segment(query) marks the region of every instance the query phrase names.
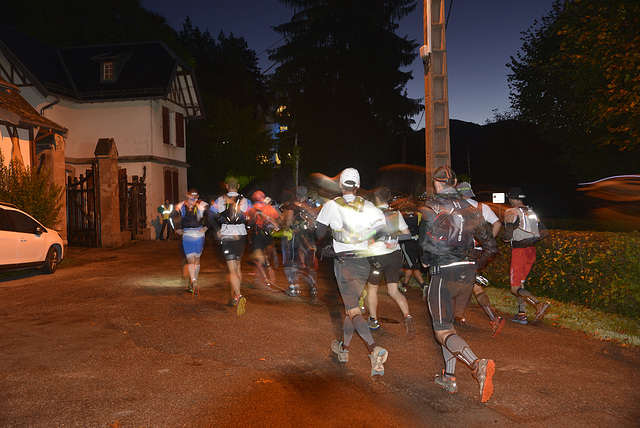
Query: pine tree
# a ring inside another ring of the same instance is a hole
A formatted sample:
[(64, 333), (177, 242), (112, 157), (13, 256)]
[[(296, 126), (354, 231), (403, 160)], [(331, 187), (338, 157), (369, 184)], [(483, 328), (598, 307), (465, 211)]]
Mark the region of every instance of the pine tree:
[(275, 31), (283, 35), (288, 41), (271, 52), (270, 59), (278, 63), (273, 82), (274, 92), (286, 108), (279, 120), (287, 124), (289, 137), (282, 142), (281, 151), (291, 149), (293, 136), (297, 135), (301, 153), (301, 169), (305, 172), (320, 171), (333, 174), (346, 166), (354, 166), (366, 173), (373, 173), (377, 168), (400, 158), (402, 135), (410, 131), (411, 118), (418, 110), (418, 101), (407, 98), (405, 85), (412, 77), (410, 72), (401, 70), (414, 60), (417, 50), (417, 43), (395, 33), (398, 28), (398, 21), (415, 8), (415, 2), (408, 0), (280, 0), (295, 11), (290, 22), (274, 27)]

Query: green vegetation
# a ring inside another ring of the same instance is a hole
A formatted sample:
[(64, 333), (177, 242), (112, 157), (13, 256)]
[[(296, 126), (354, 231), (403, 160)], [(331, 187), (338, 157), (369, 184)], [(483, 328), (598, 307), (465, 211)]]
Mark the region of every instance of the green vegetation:
[(28, 213), (47, 227), (52, 227), (56, 224), (62, 205), (61, 201), (64, 194), (64, 188), (50, 181), (49, 173), (45, 170), (35, 170), (29, 167), (25, 167), (20, 163), (10, 162), (7, 167), (4, 163), (4, 158), (0, 150), (0, 201), (14, 204), (20, 209)]
[[(637, 317), (625, 317), (618, 315), (606, 313), (575, 304), (562, 302), (552, 299), (548, 299), (552, 305), (544, 320), (545, 323), (585, 333), (599, 339), (616, 341), (624, 345), (635, 346), (640, 346), (640, 322)], [(492, 306), (501, 313), (511, 316), (517, 311), (517, 302), (515, 297), (507, 290), (490, 286), (485, 289), (491, 300)], [(527, 308), (527, 315), (530, 320), (534, 314), (533, 308)]]
[[(537, 244), (537, 259), (528, 277), (526, 286), (534, 295), (544, 296), (568, 303), (573, 303), (604, 312), (636, 318), (640, 311), (640, 233), (589, 232), (550, 230), (550, 236)], [(488, 266), (484, 274), (494, 286), (508, 289), (510, 258), (510, 247), (500, 241), (498, 257)]]

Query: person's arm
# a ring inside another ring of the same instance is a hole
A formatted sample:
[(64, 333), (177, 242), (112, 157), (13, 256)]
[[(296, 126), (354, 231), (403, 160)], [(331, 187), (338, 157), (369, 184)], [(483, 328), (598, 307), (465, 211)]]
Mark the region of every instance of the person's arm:
[(492, 234), (494, 237), (495, 238), (501, 230), (502, 224), (499, 219), (492, 224)]
[(498, 251), (497, 244), (491, 228), (487, 222), (482, 221), (480, 225), (474, 230), (474, 238), (482, 244), (482, 252), (479, 258), (476, 262), (476, 266), (479, 271), (484, 268), (489, 261)]
[(318, 222), (316, 224), (316, 238), (319, 240), (323, 239), (327, 234), (328, 226), (322, 223)]
[(502, 238), (504, 242), (510, 242), (513, 236), (513, 232), (518, 228), (519, 224), (519, 217), (514, 210), (508, 210), (505, 214), (505, 231)]

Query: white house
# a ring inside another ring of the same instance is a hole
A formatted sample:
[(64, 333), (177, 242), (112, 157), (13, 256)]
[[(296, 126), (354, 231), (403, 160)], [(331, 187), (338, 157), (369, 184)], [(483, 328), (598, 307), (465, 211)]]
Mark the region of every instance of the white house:
[[(110, 45), (56, 48), (43, 43), (0, 22), (0, 78), (20, 89), (20, 95), (44, 117), (68, 131), (64, 145), (66, 177), (76, 177), (90, 168), (98, 140), (106, 138), (114, 140), (117, 148), (119, 167), (126, 170), (127, 177), (145, 175), (147, 202), (147, 226), (157, 217), (156, 208), (167, 198), (173, 202), (178, 201), (187, 190), (187, 175), (185, 121), (202, 118), (200, 98), (193, 70), (164, 43), (158, 41)], [(34, 137), (30, 143), (20, 143), (24, 158), (33, 165), (38, 142)], [(3, 154), (8, 136), (2, 131)]]

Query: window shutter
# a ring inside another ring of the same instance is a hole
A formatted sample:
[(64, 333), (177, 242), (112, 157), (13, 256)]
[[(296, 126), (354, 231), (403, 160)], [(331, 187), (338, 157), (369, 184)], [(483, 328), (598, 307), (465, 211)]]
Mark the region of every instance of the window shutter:
[(183, 114), (179, 113), (176, 113), (175, 115), (176, 143), (177, 147), (183, 147), (185, 146), (184, 135), (184, 118)]
[(166, 144), (170, 144), (170, 120), (169, 109), (165, 107), (162, 107), (162, 123), (163, 139), (163, 143)]
[(173, 202), (177, 202), (181, 199), (178, 192), (179, 187), (178, 184), (178, 173), (177, 171), (173, 171), (173, 198)]

